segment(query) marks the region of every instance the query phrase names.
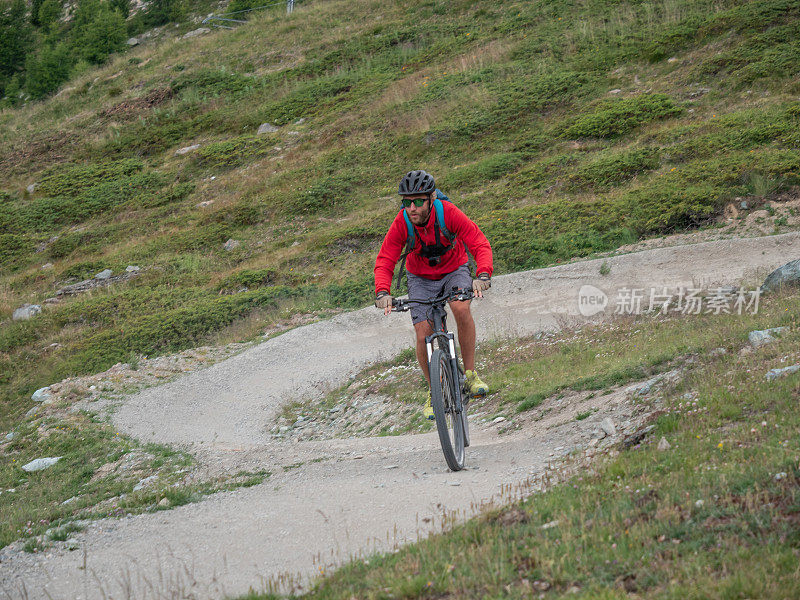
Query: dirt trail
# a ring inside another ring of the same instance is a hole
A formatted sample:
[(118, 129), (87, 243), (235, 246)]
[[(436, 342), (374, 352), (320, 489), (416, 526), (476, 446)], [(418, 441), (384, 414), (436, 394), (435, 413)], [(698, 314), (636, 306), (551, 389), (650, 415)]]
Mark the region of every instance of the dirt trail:
[[(312, 575), (355, 554), (390, 548), (438, 529), (443, 510), (467, 513), (544, 469), (548, 461), (589, 443), (590, 431), (603, 416), (637, 419), (623, 392), (598, 399), (600, 411), (584, 422), (565, 417), (562, 423), (534, 423), (517, 432), (499, 436), (495, 427), (474, 428), (473, 445), (468, 451), (469, 470), (447, 473), (435, 434), (293, 443), (273, 440), (267, 432), (284, 401), (317, 395), (346, 381), (365, 366), (393, 356), (413, 342), (407, 314), (384, 317), (371, 307), (292, 330), (206, 369), (128, 398), (112, 415), (117, 428), (140, 439), (177, 445), (195, 453), (209, 471), (267, 468), (274, 475), (257, 487), (220, 494), (170, 511), (96, 522), (78, 538), (86, 551), (17, 554), (0, 564), (0, 588), (14, 598), (217, 598), (261, 588), (284, 572)], [(580, 320), (577, 297), (583, 284), (595, 285), (610, 296), (605, 314), (612, 313), (618, 288), (705, 288), (759, 281), (773, 268), (800, 256), (800, 232), (777, 236), (728, 240), (659, 249), (496, 277), (488, 297), (474, 304), (481, 339), (523, 335)], [(603, 259), (611, 269), (606, 276), (599, 275)], [(304, 463), (286, 471), (280, 467)]]

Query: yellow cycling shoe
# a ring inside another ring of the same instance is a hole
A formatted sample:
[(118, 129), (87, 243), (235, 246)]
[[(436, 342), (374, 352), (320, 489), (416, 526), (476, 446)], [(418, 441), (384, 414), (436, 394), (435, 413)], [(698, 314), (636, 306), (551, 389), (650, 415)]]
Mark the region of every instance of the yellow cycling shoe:
[(468, 388), (473, 396), (482, 396), (487, 394), (489, 390), (488, 385), (482, 381), (474, 370), (465, 370), (466, 383)]
[(431, 403), (431, 392), (428, 390), (427, 399), (423, 409), (423, 415), (426, 419), (430, 420), (434, 420), (435, 418)]

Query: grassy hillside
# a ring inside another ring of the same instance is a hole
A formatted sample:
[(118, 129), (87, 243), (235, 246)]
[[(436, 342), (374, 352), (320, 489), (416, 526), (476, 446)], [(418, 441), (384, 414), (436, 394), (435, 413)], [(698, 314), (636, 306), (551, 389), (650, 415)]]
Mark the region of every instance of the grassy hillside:
[[(279, 11), (255, 15), (244, 27), (133, 50), (67, 84), (57, 98), (0, 114), (0, 319), (0, 426), (11, 427), (30, 406), (30, 392), (69, 375), (100, 370), (118, 361), (194, 346), (210, 338), (253, 336), (263, 324), (300, 309), (359, 306), (370, 299), (373, 256), (398, 205), (393, 194), (399, 176), (413, 166), (434, 172), (441, 186), (490, 235), (499, 272), (534, 267), (610, 249), (637, 239), (710, 224), (730, 200), (745, 195), (754, 203), (771, 202), (776, 228), (788, 221), (777, 200), (800, 181), (800, 82), (800, 4), (797, 0), (614, 2), (604, 0), (519, 2), (335, 1), (304, 2), (290, 17)], [(143, 267), (139, 277), (50, 305), (32, 321), (10, 322), (11, 310), (25, 302), (42, 302), (63, 285), (109, 268), (117, 275), (129, 264)], [(263, 121), (281, 127), (276, 133), (255, 135)], [(242, 244), (227, 252), (222, 244), (231, 237)], [(176, 150), (194, 144), (201, 148), (178, 156)]]

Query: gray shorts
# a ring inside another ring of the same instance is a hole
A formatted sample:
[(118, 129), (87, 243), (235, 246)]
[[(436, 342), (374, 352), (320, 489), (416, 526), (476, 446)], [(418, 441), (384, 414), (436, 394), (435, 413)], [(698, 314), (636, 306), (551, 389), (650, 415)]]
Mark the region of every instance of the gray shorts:
[[(438, 280), (430, 280), (407, 272), (408, 296), (410, 300), (427, 300), (455, 287), (468, 289), (472, 289), (472, 278), (466, 264)], [(428, 320), (428, 312), (431, 307), (426, 305), (413, 305), (410, 311), (413, 324)]]

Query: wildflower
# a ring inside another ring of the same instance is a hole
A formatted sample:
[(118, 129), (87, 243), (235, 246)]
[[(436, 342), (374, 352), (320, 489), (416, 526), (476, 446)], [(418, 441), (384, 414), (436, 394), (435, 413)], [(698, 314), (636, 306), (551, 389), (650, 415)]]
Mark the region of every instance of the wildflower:
[(723, 447), (723, 442), (719, 442), (717, 446), (720, 449), (724, 448)]

